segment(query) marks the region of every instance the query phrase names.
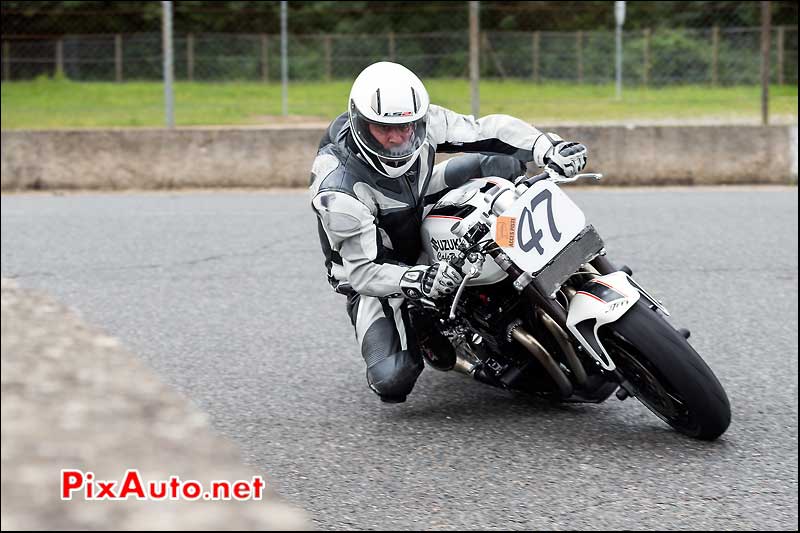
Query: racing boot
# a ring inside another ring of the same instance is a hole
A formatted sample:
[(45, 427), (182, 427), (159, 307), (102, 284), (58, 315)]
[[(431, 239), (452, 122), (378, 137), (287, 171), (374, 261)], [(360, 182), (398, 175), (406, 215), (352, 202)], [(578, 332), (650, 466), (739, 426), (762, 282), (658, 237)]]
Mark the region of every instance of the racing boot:
[(456, 352), (449, 339), (440, 332), (431, 318), (421, 312), (417, 311), (415, 312), (410, 312), (412, 330), (419, 350), (425, 362), (434, 369), (442, 371), (447, 371), (452, 370), (456, 363)]

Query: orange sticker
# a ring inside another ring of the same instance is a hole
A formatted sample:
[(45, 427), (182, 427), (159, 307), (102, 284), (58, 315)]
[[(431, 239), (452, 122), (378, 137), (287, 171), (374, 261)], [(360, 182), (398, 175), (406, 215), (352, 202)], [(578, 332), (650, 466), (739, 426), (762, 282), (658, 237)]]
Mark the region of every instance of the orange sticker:
[(507, 216), (499, 216), (496, 221), (496, 233), (495, 242), (501, 247), (514, 247), (514, 239), (516, 227), (516, 218)]

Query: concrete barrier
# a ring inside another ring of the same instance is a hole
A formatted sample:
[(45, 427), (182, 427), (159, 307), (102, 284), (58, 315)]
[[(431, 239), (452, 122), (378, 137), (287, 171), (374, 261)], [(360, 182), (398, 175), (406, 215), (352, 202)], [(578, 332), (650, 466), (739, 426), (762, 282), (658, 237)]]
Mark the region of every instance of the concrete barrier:
[[(75, 313), (44, 294), (17, 287), (15, 283), (2, 278), (2, 469), (2, 497), (0, 501), (2, 530), (309, 530), (314, 527), (307, 514), (282, 502), (270, 488), (269, 473), (244, 465), (235, 444), (212, 431), (208, 417), (181, 395), (161, 382), (137, 357), (123, 349), (118, 341), (86, 325)], [(96, 482), (117, 480), (116, 493), (120, 495), (126, 470), (137, 468), (145, 485), (178, 476), (182, 481), (195, 480), (209, 491), (212, 480), (249, 480), (260, 474), (268, 483), (262, 499), (235, 500), (138, 500), (132, 492), (129, 499), (118, 501), (87, 501), (88, 489), (81, 489), (69, 500), (61, 499), (61, 468), (94, 473), (93, 496), (100, 496)]]
[[(59, 189), (154, 189), (200, 187), (305, 187), (323, 127), (317, 126), (293, 127), (86, 130), (78, 131), (2, 131), (2, 190)], [(746, 184), (784, 184), (797, 182), (797, 126), (716, 126), (647, 126), (541, 127), (587, 144), (590, 150), (588, 170), (603, 172), (611, 185)]]

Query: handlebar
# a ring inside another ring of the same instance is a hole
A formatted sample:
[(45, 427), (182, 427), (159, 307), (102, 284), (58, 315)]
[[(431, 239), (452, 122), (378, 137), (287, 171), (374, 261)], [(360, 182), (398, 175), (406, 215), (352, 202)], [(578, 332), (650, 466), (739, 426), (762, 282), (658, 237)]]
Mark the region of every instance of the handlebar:
[(467, 245), (462, 249), (448, 261), (449, 265), (453, 267), (461, 273), (463, 277), (452, 303), (448, 319), (453, 320), (456, 315), (456, 308), (468, 281), (480, 275), (483, 262), (483, 256), (479, 256), (478, 263), (473, 265), (468, 273), (464, 272), (463, 268), (473, 248), (480, 243), (484, 236), (489, 233), (490, 229), (488, 224), (488, 220), (484, 216), (484, 220), (479, 221), (464, 233), (459, 231), (460, 221), (452, 226), (451, 232), (460, 236), (466, 241)]
[(577, 174), (570, 178), (562, 177), (558, 175), (553, 171), (545, 167), (545, 171), (530, 178), (525, 179), (521, 179), (515, 182), (517, 186), (522, 185), (529, 187), (542, 180), (549, 179), (555, 184), (571, 183), (583, 179), (589, 179), (598, 180), (602, 179), (603, 174), (597, 173), (589, 173)]
[[(447, 263), (462, 274), (463, 278), (452, 303), (449, 315), (450, 320), (455, 319), (456, 308), (468, 281), (480, 274), (483, 256), (480, 257), (480, 265), (473, 265), (469, 273), (465, 273), (463, 268), (471, 252), (490, 231), (490, 220), (486, 217), (490, 214), (486, 212), (473, 226), (463, 232), (460, 227), (463, 221), (456, 222), (451, 228), (451, 232), (465, 240), (467, 245), (451, 258)], [(554, 183), (569, 183), (586, 178), (598, 180), (604, 176), (598, 173), (577, 174), (571, 178), (561, 177), (549, 168), (545, 168), (543, 172), (527, 179), (523, 176), (514, 182), (517, 187), (523, 186), (527, 189), (542, 180), (549, 179)], [(500, 248), (494, 247), (494, 251), (490, 250), (490, 254), (494, 257)], [(517, 188), (517, 194), (521, 194), (525, 191)]]
[(470, 250), (480, 242), (482, 238), (490, 232), (490, 228), (488, 224), (488, 219), (484, 218), (484, 221), (479, 221), (471, 227), (465, 233), (458, 230), (462, 221), (455, 223), (451, 228), (451, 232), (460, 237), (466, 241), (467, 246), (459, 251), (459, 253), (449, 260), (449, 264), (458, 270), (463, 274), (463, 268)]
[(514, 185), (519, 185), (521, 184), (529, 187), (538, 182), (549, 177), (551, 175), (546, 171), (543, 172), (530, 178), (518, 180)]

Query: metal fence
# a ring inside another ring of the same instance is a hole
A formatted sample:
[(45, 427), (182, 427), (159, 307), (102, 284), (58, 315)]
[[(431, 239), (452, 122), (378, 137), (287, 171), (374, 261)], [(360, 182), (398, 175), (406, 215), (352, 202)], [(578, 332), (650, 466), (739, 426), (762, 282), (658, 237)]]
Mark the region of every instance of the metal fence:
[[(760, 28), (712, 28), (646, 29), (623, 32), (623, 78), (626, 85), (655, 86), (690, 84), (705, 84), (725, 86), (760, 83)], [(289, 78), (294, 81), (319, 82), (350, 79), (368, 64), (381, 60), (400, 61), (424, 78), (467, 78), (469, 73), (469, 34), (463, 32), (420, 33), (289, 35)], [(60, 74), (74, 81), (109, 81), (160, 80), (162, 76), (162, 35), (151, 33), (59, 37), (55, 39), (4, 39), (2, 55), (2, 81), (13, 81)], [(489, 79), (522, 79), (537, 82), (560, 82), (602, 84), (614, 81), (614, 33), (610, 31), (534, 32), (486, 32), (481, 33), (481, 77)], [(267, 34), (181, 34), (174, 38), (175, 79), (185, 81), (274, 81), (280, 79), (280, 36)], [(771, 83), (798, 84), (798, 27), (778, 25), (772, 29)]]
[[(614, 1), (512, 2), (440, 2), (433, 0), (423, 3), (377, 2), (46, 2), (3, 1), (2, 12), (3, 128), (60, 125), (160, 125), (164, 106), (172, 92), (159, 86), (164, 77), (165, 59), (161, 28), (162, 3), (172, 6), (176, 120), (181, 124), (261, 124), (287, 112), (298, 120), (327, 120), (342, 111), (351, 80), (366, 66), (380, 59), (401, 62), (430, 84), (435, 101), (461, 112), (508, 112), (526, 119), (571, 122), (692, 119), (698, 114), (722, 120), (763, 119), (762, 99), (762, 24), (765, 5), (772, 16), (769, 44), (770, 97), (777, 119), (797, 123), (798, 33), (796, 2), (686, 2), (680, 1), (628, 2), (628, 17), (622, 32), (622, 103), (616, 94)], [(280, 6), (288, 6), (288, 87), (282, 85)], [(62, 85), (45, 83), (28, 90), (24, 82), (45, 78), (65, 81)], [(471, 44), (478, 53), (478, 83), (471, 76)], [(479, 16), (471, 20), (469, 7), (479, 3)], [(477, 18), (481, 32), (470, 35), (470, 26)]]

